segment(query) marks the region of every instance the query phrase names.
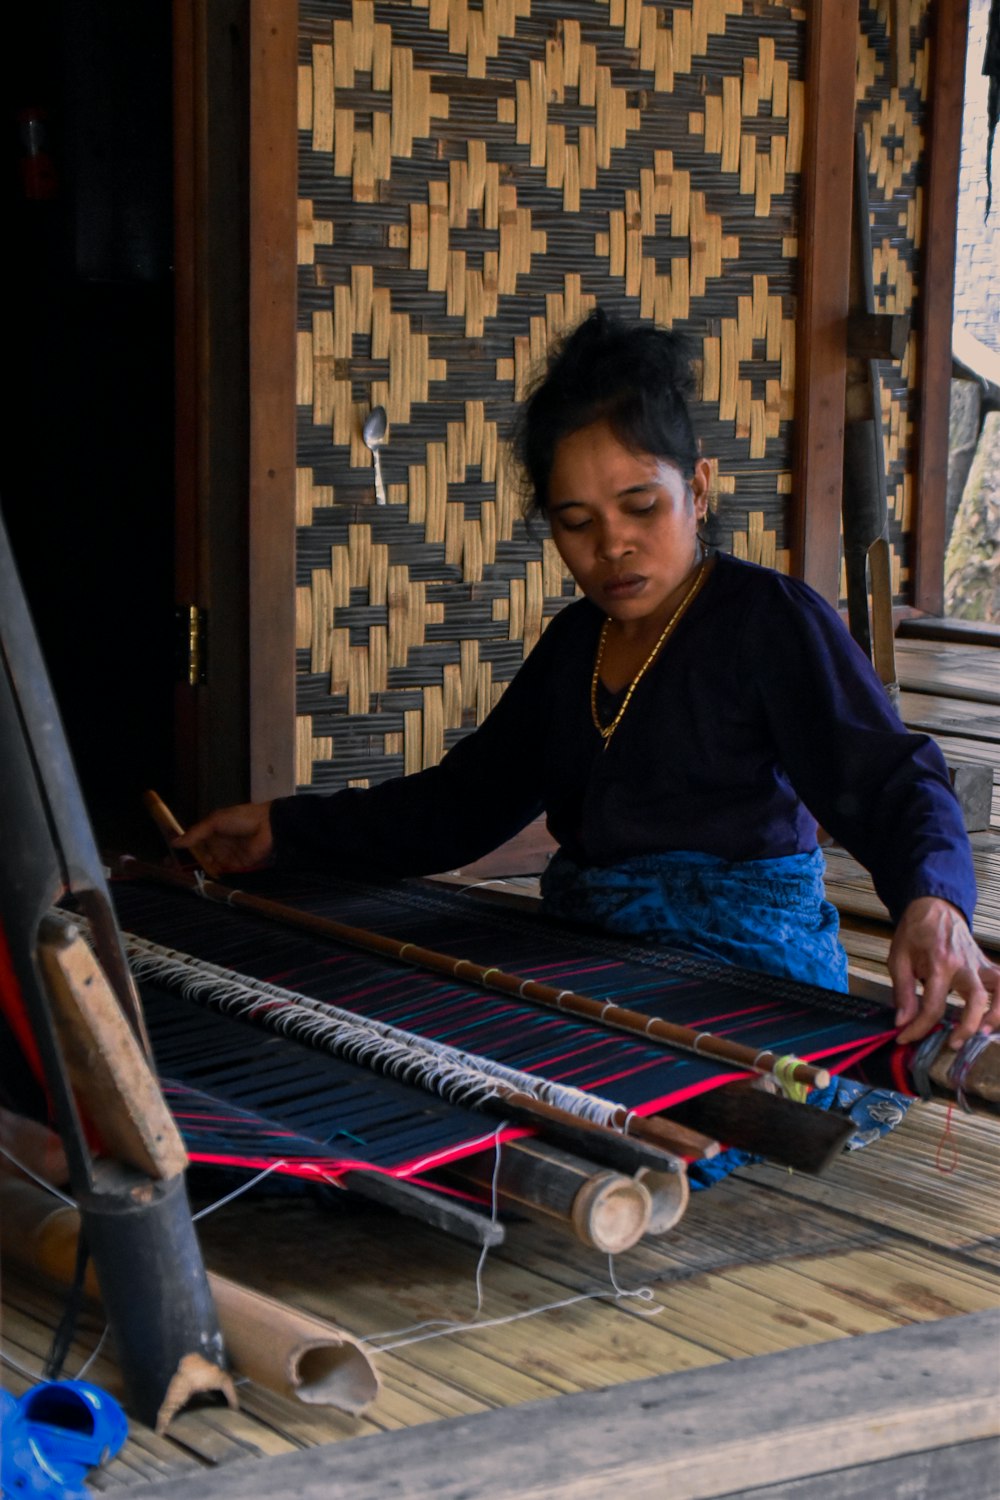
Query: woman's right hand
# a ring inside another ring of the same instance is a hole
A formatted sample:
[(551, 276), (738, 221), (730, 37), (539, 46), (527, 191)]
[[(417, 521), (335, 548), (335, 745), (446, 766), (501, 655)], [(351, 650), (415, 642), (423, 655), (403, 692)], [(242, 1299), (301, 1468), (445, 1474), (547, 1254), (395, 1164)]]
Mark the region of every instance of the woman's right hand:
[(173, 840), (174, 848), (190, 850), (209, 876), (216, 879), (223, 873), (247, 872), (268, 863), (273, 853), (273, 839), (270, 822), (271, 802), (242, 804), (217, 810), (191, 827), (182, 835)]

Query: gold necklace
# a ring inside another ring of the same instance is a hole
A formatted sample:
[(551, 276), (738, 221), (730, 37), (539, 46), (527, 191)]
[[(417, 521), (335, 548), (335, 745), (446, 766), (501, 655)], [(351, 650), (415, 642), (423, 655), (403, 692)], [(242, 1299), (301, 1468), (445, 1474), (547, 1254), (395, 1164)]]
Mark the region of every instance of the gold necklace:
[(709, 559), (705, 558), (701, 563), (691, 586), (668, 621), (649, 654), (631, 681), (621, 704), (613, 720), (606, 726), (601, 723), (597, 707), (597, 692), (610, 618), (606, 618), (602, 626), (592, 677), (590, 699), (592, 720), (603, 741), (605, 750), (623, 717), (639, 683), (658, 655), (665, 643), (700, 590), (706, 578)]

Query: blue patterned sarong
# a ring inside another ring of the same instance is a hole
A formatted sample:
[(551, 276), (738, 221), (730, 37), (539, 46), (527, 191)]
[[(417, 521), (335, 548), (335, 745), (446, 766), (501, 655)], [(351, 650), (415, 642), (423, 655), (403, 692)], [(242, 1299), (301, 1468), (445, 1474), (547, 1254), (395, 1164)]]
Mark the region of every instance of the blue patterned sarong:
[(545, 912), (553, 916), (748, 969), (788, 977), (843, 992), (847, 990), (847, 958), (838, 940), (839, 920), (835, 907), (825, 899), (823, 884), (824, 860), (818, 849), (809, 853), (737, 862), (698, 852), (672, 852), (638, 856), (612, 867), (580, 866), (558, 850), (540, 879)]

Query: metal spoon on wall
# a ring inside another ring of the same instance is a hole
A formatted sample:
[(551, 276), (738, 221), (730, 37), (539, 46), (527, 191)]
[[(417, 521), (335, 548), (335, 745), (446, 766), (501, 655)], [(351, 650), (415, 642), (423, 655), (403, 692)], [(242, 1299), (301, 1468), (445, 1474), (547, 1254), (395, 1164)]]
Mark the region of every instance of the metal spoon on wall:
[(374, 467), (374, 482), (377, 504), (386, 504), (386, 494), (381, 469), (379, 449), (387, 440), (386, 436), (388, 424), (385, 408), (379, 404), (371, 410), (363, 425), (362, 436), (366, 447), (372, 452)]

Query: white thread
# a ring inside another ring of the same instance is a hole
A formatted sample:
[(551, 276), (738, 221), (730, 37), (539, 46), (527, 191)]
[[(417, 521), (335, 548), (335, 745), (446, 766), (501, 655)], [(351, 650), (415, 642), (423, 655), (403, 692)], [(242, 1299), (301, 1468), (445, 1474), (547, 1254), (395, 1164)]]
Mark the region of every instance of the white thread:
[[(614, 1254), (608, 1253), (608, 1267), (609, 1277), (616, 1294), (616, 1300), (622, 1300), (633, 1298), (648, 1304), (654, 1302), (654, 1292), (650, 1286), (645, 1286), (633, 1289), (627, 1289), (620, 1286), (615, 1275), (614, 1262)], [(654, 1317), (659, 1315), (665, 1310), (665, 1306), (661, 1304), (649, 1310), (642, 1311), (640, 1315), (646, 1317)]]
[[(418, 1332), (416, 1337), (399, 1339), (391, 1344), (373, 1344), (374, 1340), (395, 1336), (395, 1332), (411, 1332), (407, 1329), (364, 1337), (363, 1342), (372, 1345), (382, 1354), (432, 1339), (467, 1332), (474, 1332), (510, 1324), (546, 1313), (556, 1311), (591, 1300), (602, 1300), (612, 1296), (617, 1300), (634, 1298), (647, 1302), (653, 1301), (653, 1289), (646, 1287), (634, 1290), (620, 1288), (612, 1276), (612, 1290), (603, 1289), (581, 1294), (501, 1317), (465, 1323), (455, 1323), (444, 1320), (433, 1320), (421, 1325), (415, 1325), (416, 1329), (438, 1327), (437, 1332)], [(661, 1305), (654, 1312), (641, 1314), (645, 1316), (656, 1316), (665, 1309)]]
[(74, 1378), (78, 1380), (82, 1379), (87, 1371), (96, 1360), (100, 1353), (108, 1334), (110, 1325), (106, 1323), (104, 1329), (95, 1347)]
[(33, 1371), (24, 1366), (5, 1350), (0, 1346), (0, 1359), (9, 1366), (30, 1380), (34, 1383), (38, 1382), (43, 1378), (41, 1371)]
[(252, 1178), (215, 1202), (207, 1206), (192, 1216), (192, 1223), (197, 1222), (240, 1196), (280, 1167), (287, 1165), (286, 1161), (280, 1160), (271, 1164)]
[[(502, 1147), (501, 1132), (506, 1128), (505, 1123), (500, 1123), (494, 1134), (494, 1165), (491, 1181), (491, 1225), (496, 1225), (498, 1221), (498, 1185)], [(489, 1249), (489, 1244), (483, 1244), (477, 1263), (475, 1281), (477, 1298), (476, 1309), (476, 1317), (482, 1311), (483, 1301), (482, 1275)]]
[(41, 1187), (70, 1207), (75, 1208), (76, 1204), (74, 1200), (36, 1173), (22, 1162), (7, 1148), (0, 1146), (0, 1153)]

